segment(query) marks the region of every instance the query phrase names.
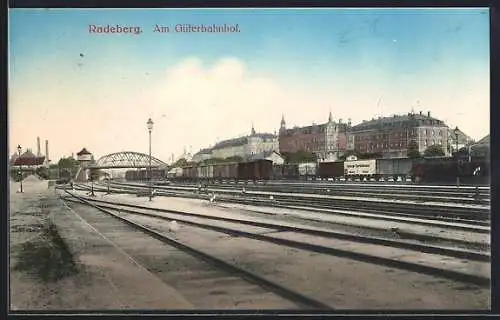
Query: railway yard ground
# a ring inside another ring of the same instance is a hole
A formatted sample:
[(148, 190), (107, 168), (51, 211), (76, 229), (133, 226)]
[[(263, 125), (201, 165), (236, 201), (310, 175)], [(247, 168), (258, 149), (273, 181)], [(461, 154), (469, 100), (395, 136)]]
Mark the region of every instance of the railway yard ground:
[[(151, 200), (114, 185), (110, 194), (105, 186), (95, 185), (95, 197), (89, 195), (88, 186), (77, 186), (74, 190), (49, 187), (47, 181), (24, 181), (25, 193), (16, 193), (19, 184), (10, 182), (10, 305), (12, 310), (92, 310), (147, 309), (180, 310), (207, 309), (249, 309), (400, 310), (490, 310), (490, 240), (488, 218), (472, 219), (470, 215), (453, 221), (451, 208), (435, 216), (418, 215), (414, 204), (411, 216), (400, 207), (394, 207), (384, 215), (380, 209), (353, 205), (341, 208), (309, 208), (307, 204), (292, 203), (286, 207), (259, 203), (231, 201), (190, 192), (162, 190)], [(484, 206), (469, 205), (477, 211)], [(431, 213), (432, 206), (424, 209)]]

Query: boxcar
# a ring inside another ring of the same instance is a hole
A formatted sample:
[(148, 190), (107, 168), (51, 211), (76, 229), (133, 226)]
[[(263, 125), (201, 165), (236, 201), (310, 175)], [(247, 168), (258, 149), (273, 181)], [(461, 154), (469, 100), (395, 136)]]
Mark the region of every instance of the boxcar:
[(272, 161), (263, 159), (262, 160), (258, 160), (247, 162), (238, 163), (238, 180), (269, 180), (272, 175)]
[(187, 166), (182, 168), (182, 180), (187, 181), (195, 181), (197, 178), (197, 170), (196, 166)]
[(234, 162), (229, 162), (231, 163), (224, 163), (214, 164), (213, 167), (213, 178), (219, 180), (219, 181), (226, 180), (232, 180), (232, 179), (236, 180), (238, 176), (238, 163)]
[(316, 174), (317, 164), (312, 162), (313, 163), (301, 163), (298, 165), (298, 169), (299, 177), (304, 178), (306, 178), (316, 176)]
[(273, 169), (272, 178), (274, 180), (279, 180), (283, 179), (283, 170), (284, 166), (282, 165), (273, 165)]
[(209, 164), (210, 165), (202, 165), (197, 167), (197, 178), (201, 180), (212, 180), (214, 176), (214, 169), (213, 165)]
[(283, 174), (282, 175), (284, 179), (295, 180), (299, 178), (299, 171), (298, 164), (286, 164), (284, 165), (283, 166), (283, 171), (282, 169)]
[(383, 178), (387, 178), (391, 177), (394, 179), (401, 177), (404, 181), (406, 178), (411, 176), (412, 166), (413, 160), (408, 158), (395, 158), (391, 159), (376, 159), (376, 173), (375, 175), (376, 179)]
[(318, 176), (321, 178), (325, 179), (330, 178), (339, 179), (339, 178), (344, 176), (344, 161), (338, 161), (334, 162), (323, 162), (319, 163), (318, 170)]

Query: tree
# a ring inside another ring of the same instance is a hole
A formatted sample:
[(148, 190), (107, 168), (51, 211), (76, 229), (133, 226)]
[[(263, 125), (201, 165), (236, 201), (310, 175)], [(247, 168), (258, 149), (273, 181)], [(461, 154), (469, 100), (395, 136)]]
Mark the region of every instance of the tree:
[(182, 158), (178, 160), (171, 166), (174, 167), (182, 167), (187, 166), (188, 163), (186, 159), (184, 158)]
[(418, 150), (418, 145), (416, 141), (415, 140), (411, 140), (408, 146), (407, 153), (407, 157), (410, 158), (420, 158), (421, 156), (420, 152)]
[(369, 153), (362, 153), (357, 156), (360, 159), (366, 159), (364, 160), (373, 159), (378, 159), (383, 157), (381, 153), (377, 152), (371, 153), (367, 152)]
[(443, 150), (442, 146), (438, 145), (430, 145), (424, 152), (424, 156), (427, 157), (435, 157), (444, 156), (445, 154)]
[(228, 157), (223, 160), (226, 162), (242, 162), (243, 160), (243, 158), (239, 156), (230, 156), (232, 157)]
[(284, 156), (288, 164), (289, 163), (297, 163), (312, 162), (316, 162), (317, 158), (315, 154), (302, 150), (299, 151), (295, 153), (293, 153), (285, 154)]

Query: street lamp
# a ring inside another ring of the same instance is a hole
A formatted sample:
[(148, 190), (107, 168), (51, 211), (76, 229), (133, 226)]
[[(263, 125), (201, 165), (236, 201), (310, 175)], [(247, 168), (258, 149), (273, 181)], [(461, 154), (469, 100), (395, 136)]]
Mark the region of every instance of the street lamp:
[(456, 149), (455, 156), (456, 154), (457, 162), (457, 170), (456, 177), (457, 189), (459, 186), (459, 179), (460, 181), (459, 174), (459, 161), (458, 146), (458, 142), (459, 130), (457, 126), (454, 130), (455, 137)]
[(95, 197), (94, 188), (94, 175), (92, 171), (92, 169), (90, 169), (90, 177), (89, 177), (91, 181), (91, 192), (90, 196)]
[(19, 174), (20, 184), (20, 192), (23, 193), (22, 175), (22, 171), (21, 156), (21, 147), (19, 144), (17, 148), (18, 152), (18, 158), (20, 162)]
[(152, 201), (152, 190), (151, 163), (151, 134), (153, 127), (153, 121), (149, 117), (147, 124), (147, 126), (149, 134), (149, 201)]

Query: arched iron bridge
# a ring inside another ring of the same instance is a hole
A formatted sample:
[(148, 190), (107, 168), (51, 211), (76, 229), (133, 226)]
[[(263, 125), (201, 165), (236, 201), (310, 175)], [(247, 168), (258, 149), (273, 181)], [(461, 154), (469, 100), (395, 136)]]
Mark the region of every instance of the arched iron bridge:
[[(107, 169), (136, 168), (148, 168), (150, 164), (149, 163), (149, 155), (141, 153), (129, 151), (123, 151), (109, 154), (101, 157), (97, 161), (94, 165), (89, 166), (90, 168)], [(168, 165), (155, 157), (151, 157), (151, 167), (154, 168), (166, 167)]]

